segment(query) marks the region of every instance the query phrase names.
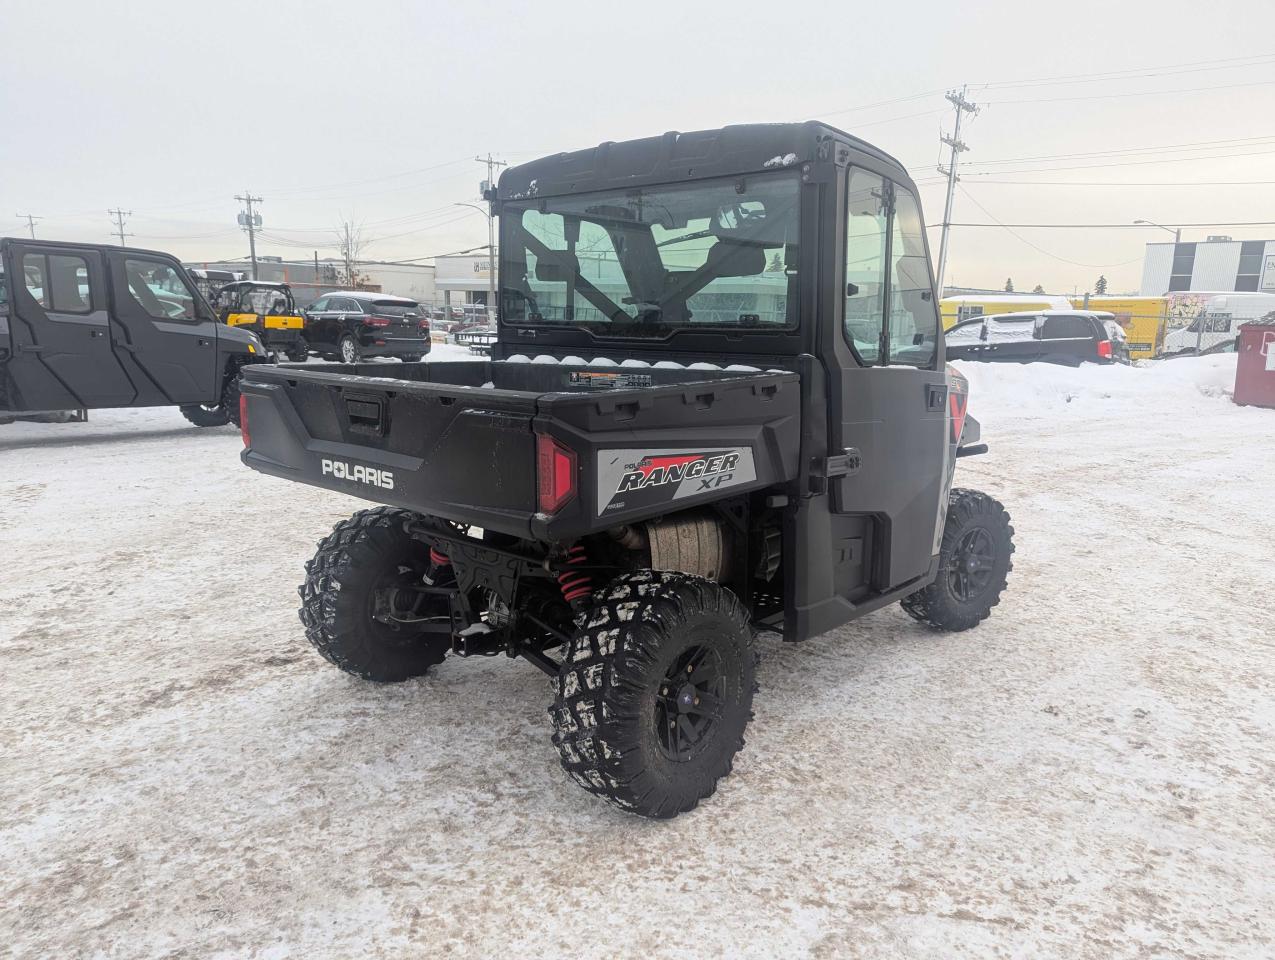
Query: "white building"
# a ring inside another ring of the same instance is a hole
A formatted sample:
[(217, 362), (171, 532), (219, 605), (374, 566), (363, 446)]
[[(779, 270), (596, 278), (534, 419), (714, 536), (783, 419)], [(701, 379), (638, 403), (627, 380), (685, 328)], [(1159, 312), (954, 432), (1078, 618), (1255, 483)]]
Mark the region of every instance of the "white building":
[(486, 304), (490, 290), (489, 257), (487, 253), (470, 254), (436, 257), (434, 261), (434, 279), (437, 301), (450, 307), (468, 304)]
[(1275, 240), (1235, 241), (1228, 237), (1211, 237), (1202, 242), (1147, 243), (1140, 293), (1144, 296), (1161, 296), (1169, 292), (1188, 291), (1275, 292)]

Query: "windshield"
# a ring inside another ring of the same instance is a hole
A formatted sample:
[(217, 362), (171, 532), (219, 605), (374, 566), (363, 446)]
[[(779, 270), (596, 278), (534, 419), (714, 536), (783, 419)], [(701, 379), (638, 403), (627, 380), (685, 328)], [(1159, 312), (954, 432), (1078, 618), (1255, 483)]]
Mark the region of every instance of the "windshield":
[(501, 278), (502, 322), (520, 325), (567, 325), (605, 336), (661, 336), (677, 328), (786, 329), (796, 327), (798, 259), (798, 179), (787, 173), (509, 203), (502, 210)]
[(237, 309), (241, 312), (262, 315), (288, 315), (292, 310), (287, 293), (279, 288), (259, 287), (247, 287), (239, 290), (233, 297), (232, 307)]

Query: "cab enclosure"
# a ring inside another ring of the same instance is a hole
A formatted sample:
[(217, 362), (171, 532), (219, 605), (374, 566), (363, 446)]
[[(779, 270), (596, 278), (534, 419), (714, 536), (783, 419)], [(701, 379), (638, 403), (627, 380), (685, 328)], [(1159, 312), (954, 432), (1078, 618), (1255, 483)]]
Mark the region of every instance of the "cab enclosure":
[(221, 325), (179, 261), (166, 253), (124, 247), (3, 237), (0, 242), (4, 297), (0, 297), (0, 410), (9, 412), (165, 405), (221, 405), (226, 386), (236, 378), (242, 366), (265, 358), (256, 336)]

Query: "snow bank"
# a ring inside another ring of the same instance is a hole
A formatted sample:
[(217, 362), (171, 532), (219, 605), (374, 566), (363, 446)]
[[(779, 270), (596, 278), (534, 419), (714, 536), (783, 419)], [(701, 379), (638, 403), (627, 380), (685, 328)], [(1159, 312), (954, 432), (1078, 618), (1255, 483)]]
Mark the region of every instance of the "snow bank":
[(1158, 407), (1167, 413), (1174, 410), (1196, 410), (1203, 405), (1225, 405), (1228, 411), (1217, 410), (1218, 415), (1243, 415), (1242, 409), (1229, 404), (1235, 378), (1236, 354), (1219, 355), (1156, 361), (1133, 366), (1085, 364), (1075, 368), (1045, 363), (1026, 364), (956, 361), (951, 364), (970, 380), (970, 412), (984, 424), (1049, 419), (1061, 423), (1076, 419), (1120, 419)]

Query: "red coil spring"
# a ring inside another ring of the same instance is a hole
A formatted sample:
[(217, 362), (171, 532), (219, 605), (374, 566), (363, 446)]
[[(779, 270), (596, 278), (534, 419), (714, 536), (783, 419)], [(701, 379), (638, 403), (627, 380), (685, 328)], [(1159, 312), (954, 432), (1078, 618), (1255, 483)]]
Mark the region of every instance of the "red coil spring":
[(450, 565), (449, 557), (431, 546), (429, 552), (430, 562), (439, 567)]
[[(589, 597), (592, 593), (593, 578), (587, 571), (567, 569), (558, 575), (557, 579), (564, 598), (569, 604), (574, 604), (578, 601)], [(585, 564), (589, 561), (584, 547), (577, 543), (568, 550), (566, 564), (569, 566)]]

